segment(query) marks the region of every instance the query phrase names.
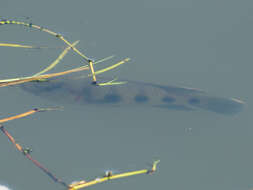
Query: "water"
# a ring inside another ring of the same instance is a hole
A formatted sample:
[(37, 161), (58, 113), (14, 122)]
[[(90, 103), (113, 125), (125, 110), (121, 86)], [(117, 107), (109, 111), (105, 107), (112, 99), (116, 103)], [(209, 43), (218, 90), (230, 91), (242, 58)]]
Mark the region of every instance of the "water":
[[(154, 176), (138, 176), (114, 181), (89, 188), (104, 189), (193, 189), (248, 190), (252, 188), (252, 131), (252, 92), (251, 88), (252, 72), (252, 35), (253, 3), (249, 1), (216, 0), (212, 1), (156, 1), (118, 1), (114, 0), (102, 1), (91, 0), (61, 1), (14, 1), (2, 0), (0, 10), (2, 16), (12, 19), (24, 20), (29, 17), (28, 21), (47, 27), (66, 36), (69, 41), (81, 40), (77, 47), (87, 55), (96, 59), (115, 54), (118, 60), (129, 57), (133, 60), (115, 71), (107, 73), (103, 76), (116, 76), (127, 79), (154, 83), (164, 85), (178, 85), (202, 89), (216, 96), (241, 98), (247, 105), (244, 110), (235, 116), (226, 116), (200, 110), (195, 112), (169, 111), (140, 107), (136, 108), (105, 108), (64, 104), (64, 111), (39, 113), (27, 118), (10, 122), (5, 125), (8, 130), (20, 143), (33, 149), (32, 155), (59, 177), (70, 183), (75, 180), (88, 179), (102, 175), (106, 168), (124, 171), (146, 168), (153, 159), (161, 159), (158, 171)], [(59, 185), (54, 183), (13, 148), (4, 135), (0, 135), (0, 181), (15, 190), (30, 189), (63, 189)], [(1, 78), (18, 76), (35, 73), (55, 59), (61, 50), (30, 50), (7, 48), (1, 48)], [(25, 92), (16, 87), (1, 88), (1, 117), (23, 112), (35, 107), (57, 106), (59, 104)], [(17, 26), (1, 26), (0, 42), (16, 42), (25, 44), (59, 46), (61, 42), (48, 35)], [(68, 67), (82, 65), (82, 60), (72, 52), (63, 61), (64, 65), (57, 67), (57, 71)]]

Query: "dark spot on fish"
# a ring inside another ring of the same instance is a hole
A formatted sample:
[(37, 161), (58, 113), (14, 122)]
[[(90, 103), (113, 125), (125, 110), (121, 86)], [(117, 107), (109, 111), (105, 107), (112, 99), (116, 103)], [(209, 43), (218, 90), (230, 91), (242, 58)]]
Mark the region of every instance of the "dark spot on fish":
[(121, 97), (119, 95), (115, 94), (108, 94), (110, 95), (105, 95), (103, 101), (105, 103), (117, 103), (121, 101)]
[(166, 96), (167, 97), (163, 97), (162, 100), (163, 102), (168, 103), (172, 103), (176, 101), (176, 99), (172, 97)]
[(90, 103), (94, 101), (94, 97), (93, 99), (91, 88), (89, 86), (84, 88), (83, 87), (81, 94), (82, 92), (83, 98), (84, 96), (84, 101), (89, 102), (90, 102)]
[(200, 103), (200, 100), (197, 98), (190, 98), (188, 101), (188, 103), (192, 105), (196, 105)]
[(143, 103), (148, 101), (148, 97), (143, 95), (136, 95), (134, 98), (135, 102), (139, 103)]

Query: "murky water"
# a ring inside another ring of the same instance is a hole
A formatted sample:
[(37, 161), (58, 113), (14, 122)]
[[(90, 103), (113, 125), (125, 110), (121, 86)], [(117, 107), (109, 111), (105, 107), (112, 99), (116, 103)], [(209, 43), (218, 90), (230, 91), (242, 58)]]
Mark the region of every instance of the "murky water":
[[(30, 117), (6, 123), (6, 127), (19, 143), (33, 149), (32, 155), (59, 177), (69, 183), (73, 181), (101, 176), (106, 169), (113, 169), (120, 172), (145, 168), (155, 159), (161, 159), (158, 172), (151, 176), (139, 176), (117, 180), (89, 188), (104, 189), (197, 189), (248, 190), (253, 187), (252, 176), (252, 112), (252, 91), (251, 87), (252, 73), (253, 15), (252, 11), (253, 3), (249, 1), (216, 0), (207, 2), (195, 0), (189, 1), (180, 0), (176, 1), (118, 1), (114, 0), (102, 1), (91, 0), (61, 1), (33, 1), (29, 0), (17, 1), (2, 0), (0, 9), (1, 17), (35, 23), (49, 28), (66, 36), (69, 41), (81, 40), (77, 47), (91, 58), (98, 59), (111, 55), (116, 55), (115, 62), (130, 56), (131, 61), (117, 69), (104, 74), (105, 77), (115, 77), (164, 85), (174, 85), (202, 89), (215, 96), (237, 98), (246, 102), (245, 109), (232, 117), (202, 110), (192, 111), (181, 111), (158, 109), (147, 107), (130, 107), (119, 106), (105, 107), (89, 105), (80, 105), (54, 101), (29, 93), (17, 87), (0, 88), (1, 98), (1, 117), (23, 112), (35, 107), (64, 106), (64, 111), (56, 111), (36, 114)], [(4, 135), (0, 135), (0, 183), (14, 190), (41, 189), (63, 189), (60, 185), (56, 184), (16, 151)], [(0, 48), (1, 64), (0, 78), (20, 76), (37, 72), (56, 58), (62, 49), (31, 50), (8, 48)], [(30, 30), (20, 26), (0, 26), (0, 42), (18, 43), (56, 47), (64, 45), (62, 42), (42, 32)], [(83, 60), (71, 52), (54, 71), (58, 71), (82, 64)], [(100, 68), (111, 63), (105, 63), (95, 68)]]

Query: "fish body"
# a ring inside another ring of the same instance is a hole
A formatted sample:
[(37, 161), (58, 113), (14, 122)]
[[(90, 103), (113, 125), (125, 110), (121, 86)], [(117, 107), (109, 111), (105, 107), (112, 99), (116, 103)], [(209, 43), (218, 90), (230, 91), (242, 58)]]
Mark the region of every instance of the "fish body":
[(164, 109), (181, 110), (189, 110), (202, 109), (223, 114), (234, 114), (240, 112), (243, 108), (244, 102), (240, 100), (232, 98), (226, 98), (211, 96), (201, 90), (190, 88), (171, 86), (165, 86), (142, 82), (127, 81), (127, 84), (99, 86), (92, 84), (90, 78), (72, 77), (65, 77), (61, 78), (57, 78), (42, 82), (30, 82), (22, 85), (23, 89), (39, 96), (47, 97), (55, 101), (74, 102), (81, 104), (109, 105), (120, 106), (143, 106), (156, 107)]

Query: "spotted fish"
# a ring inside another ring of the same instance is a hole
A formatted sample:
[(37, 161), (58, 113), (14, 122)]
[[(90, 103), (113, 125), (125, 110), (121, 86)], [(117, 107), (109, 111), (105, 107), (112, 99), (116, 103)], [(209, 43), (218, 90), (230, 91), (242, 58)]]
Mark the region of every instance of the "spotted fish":
[(44, 82), (30, 82), (22, 85), (23, 89), (36, 95), (50, 98), (52, 100), (60, 102), (60, 101), (72, 103), (73, 102), (80, 104), (112, 105), (122, 106), (120, 105), (129, 106), (150, 106), (169, 110), (191, 110), (202, 109), (222, 114), (234, 114), (240, 112), (244, 106), (244, 102), (234, 98), (226, 98), (211, 96), (201, 90), (190, 88), (171, 86), (165, 86), (141, 82), (137, 82), (129, 81), (125, 84), (108, 86), (99, 86), (91, 84), (91, 80), (88, 78), (63, 77), (49, 80)]

